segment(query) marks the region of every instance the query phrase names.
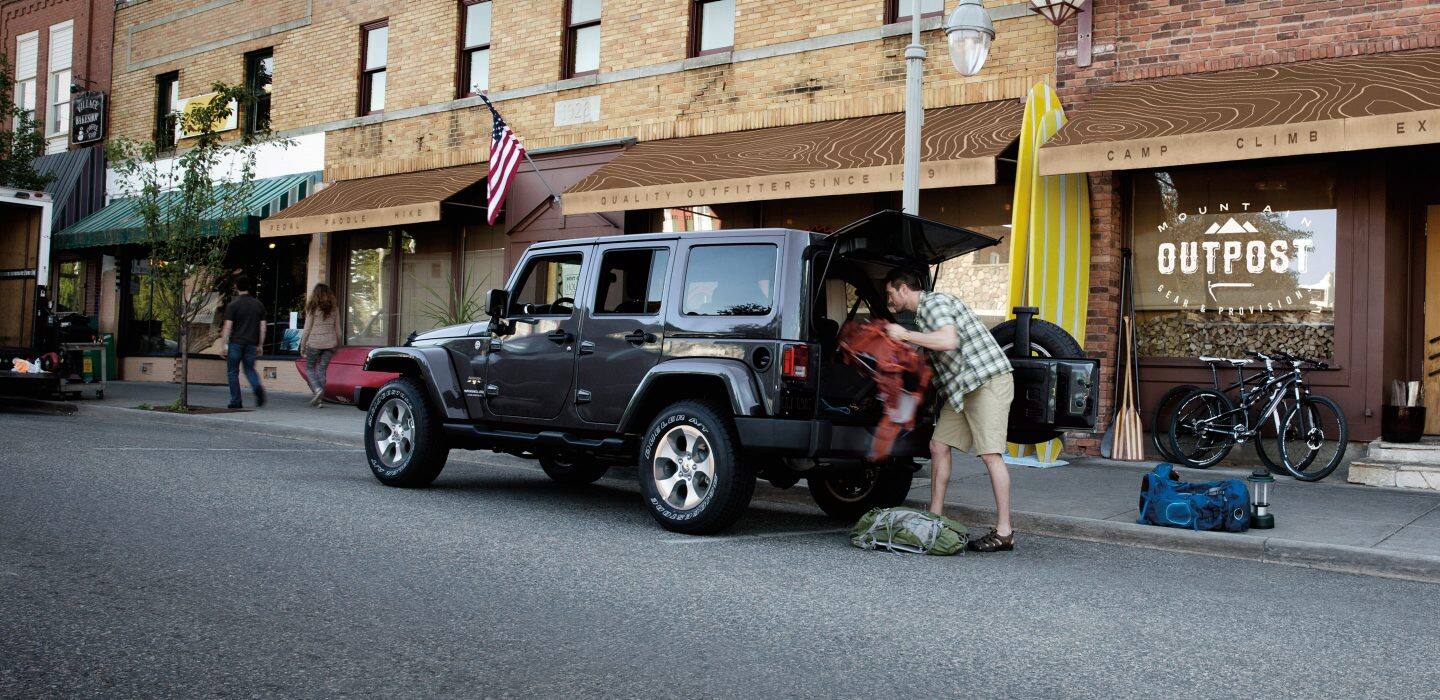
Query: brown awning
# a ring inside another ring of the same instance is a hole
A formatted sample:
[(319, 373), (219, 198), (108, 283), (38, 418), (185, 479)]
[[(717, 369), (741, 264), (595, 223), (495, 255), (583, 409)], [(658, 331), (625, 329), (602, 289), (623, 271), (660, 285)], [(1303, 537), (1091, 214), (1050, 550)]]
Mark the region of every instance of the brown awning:
[(483, 183), (487, 173), (487, 163), (470, 165), (359, 179), (338, 181), (261, 222), (261, 237), (272, 237), (371, 228), (437, 221), (441, 219), (441, 203), (462, 201), (475, 206), (484, 206)]
[(1042, 175), (1145, 168), (1425, 144), (1440, 142), (1440, 49), (1424, 49), (1174, 77), (1104, 88), (1077, 109), (1071, 120), (1039, 151), (1039, 170)]
[[(904, 115), (899, 113), (647, 142), (635, 145), (568, 189), (562, 198), (564, 213), (570, 214), (863, 193), (901, 190)], [(996, 156), (1018, 138), (1024, 107), (1018, 100), (1009, 100), (926, 110), (922, 144), (921, 188), (994, 184)]]

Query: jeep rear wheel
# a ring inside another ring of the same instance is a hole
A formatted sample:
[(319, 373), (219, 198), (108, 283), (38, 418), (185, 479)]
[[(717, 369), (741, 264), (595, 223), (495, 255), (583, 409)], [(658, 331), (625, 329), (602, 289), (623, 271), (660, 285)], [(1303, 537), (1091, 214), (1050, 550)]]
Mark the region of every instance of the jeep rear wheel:
[(605, 475), (608, 469), (606, 465), (593, 462), (581, 462), (575, 455), (553, 454), (541, 454), (538, 459), (543, 470), (550, 478), (558, 483), (570, 485), (583, 485), (592, 483)]
[(911, 471), (884, 464), (867, 463), (859, 468), (834, 471), (821, 475), (807, 476), (807, 484), (814, 500), (825, 513), (834, 518), (852, 523), (872, 508), (902, 506), (911, 487)]
[(422, 385), (414, 378), (402, 377), (388, 383), (377, 392), (367, 412), (364, 434), (366, 453), (373, 475), (384, 485), (402, 487), (421, 487), (429, 485), (439, 475), (445, 464), (449, 450), (444, 441), (439, 422), (426, 397)]
[(673, 404), (660, 412), (652, 422), (641, 443), (639, 473), (641, 491), (650, 513), (665, 529), (690, 534), (713, 534), (733, 524), (746, 509), (753, 494), (756, 479), (753, 467), (738, 459), (737, 440), (731, 420), (715, 405), (696, 401), (684, 401)]

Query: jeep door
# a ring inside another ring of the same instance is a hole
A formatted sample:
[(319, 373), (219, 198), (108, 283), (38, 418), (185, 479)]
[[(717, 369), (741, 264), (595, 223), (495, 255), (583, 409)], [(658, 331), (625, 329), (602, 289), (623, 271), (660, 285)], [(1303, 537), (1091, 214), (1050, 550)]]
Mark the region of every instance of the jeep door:
[(626, 243), (597, 246), (594, 282), (585, 286), (593, 295), (586, 307), (582, 338), (578, 349), (576, 399), (578, 415), (585, 421), (607, 424), (618, 424), (636, 389), (647, 372), (659, 360), (664, 332), (663, 309), (673, 243), (662, 242)]
[(560, 414), (570, 395), (574, 373), (575, 350), (581, 323), (577, 301), (587, 247), (543, 251), (527, 258), (511, 290), (511, 299), (506, 318), (509, 327), (500, 329), (490, 339), (485, 378), (486, 403), (491, 413), (501, 417), (552, 419)]

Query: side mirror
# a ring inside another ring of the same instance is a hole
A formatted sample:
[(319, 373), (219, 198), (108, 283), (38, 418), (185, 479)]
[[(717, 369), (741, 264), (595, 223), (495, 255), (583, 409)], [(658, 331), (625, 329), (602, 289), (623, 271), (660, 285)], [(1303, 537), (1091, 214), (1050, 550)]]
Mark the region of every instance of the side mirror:
[(510, 299), (508, 291), (504, 289), (493, 289), (489, 291), (487, 302), (487, 314), (493, 319), (500, 319), (506, 316), (510, 303)]

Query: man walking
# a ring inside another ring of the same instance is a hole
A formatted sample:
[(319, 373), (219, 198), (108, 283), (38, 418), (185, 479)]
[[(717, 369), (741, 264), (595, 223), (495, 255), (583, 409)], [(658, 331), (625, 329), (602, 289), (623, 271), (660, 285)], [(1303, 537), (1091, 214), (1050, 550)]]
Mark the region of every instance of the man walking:
[(252, 284), (248, 277), (242, 276), (235, 280), (236, 297), (226, 307), (223, 314), (224, 322), (221, 335), (221, 345), (227, 349), (227, 376), (230, 393), (229, 409), (242, 408), (239, 375), (242, 364), (246, 377), (255, 393), (256, 407), (263, 407), (266, 399), (264, 389), (254, 367), (259, 348), (263, 346), (266, 330), (264, 305), (252, 295)]
[(924, 291), (922, 276), (911, 270), (896, 268), (885, 279), (888, 308), (894, 313), (905, 311), (915, 312), (919, 333), (892, 323), (886, 329), (891, 339), (912, 343), (928, 350), (939, 390), (945, 399), (930, 442), (932, 469), (932, 496), (929, 511), (941, 515), (950, 472), (952, 448), (978, 455), (988, 471), (997, 507), (997, 526), (986, 535), (969, 543), (969, 549), (982, 552), (1013, 551), (1013, 533), (1010, 520), (1009, 474), (1000, 454), (1005, 450), (1008, 416), (1014, 388), (1011, 364), (988, 329), (965, 303), (950, 294)]

